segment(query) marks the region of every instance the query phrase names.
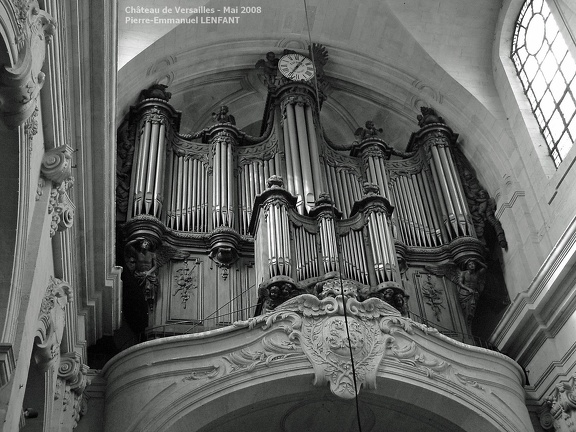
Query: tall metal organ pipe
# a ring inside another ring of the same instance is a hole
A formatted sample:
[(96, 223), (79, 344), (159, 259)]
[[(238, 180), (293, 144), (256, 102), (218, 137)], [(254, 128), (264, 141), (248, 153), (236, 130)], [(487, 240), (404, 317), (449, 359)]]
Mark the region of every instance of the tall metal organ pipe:
[(297, 209), (300, 214), (310, 211), (319, 195), (326, 188), (323, 184), (318, 144), (318, 139), (314, 119), (314, 100), (312, 95), (308, 94), (308, 89), (301, 88), (296, 84), (296, 91), (300, 92), (296, 97), (292, 94), (286, 95), (281, 107), (283, 120), (283, 133), (286, 163), (287, 190), (298, 197)]
[(211, 141), (213, 148), (213, 172), (212, 197), (213, 201), (212, 210), (212, 220), (213, 228), (217, 228), (222, 226), (233, 228), (234, 224), (235, 203), (234, 198), (234, 171), (233, 148), (235, 144), (234, 138), (228, 133), (224, 131), (219, 131)]
[(162, 210), (164, 191), (164, 176), (166, 157), (166, 136), (167, 132), (166, 125), (167, 121), (162, 110), (153, 109), (143, 114), (139, 129), (140, 133), (136, 144), (134, 177), (133, 181), (134, 187), (132, 193), (133, 199), (131, 216), (146, 214), (160, 218)]

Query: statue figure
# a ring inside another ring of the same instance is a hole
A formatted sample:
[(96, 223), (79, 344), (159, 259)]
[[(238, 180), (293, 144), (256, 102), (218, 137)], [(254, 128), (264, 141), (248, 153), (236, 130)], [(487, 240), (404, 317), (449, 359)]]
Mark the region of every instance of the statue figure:
[(418, 125), (421, 127), (431, 124), (436, 123), (445, 123), (442, 117), (438, 116), (433, 108), (425, 107), (421, 107), (421, 115), (417, 115)]
[(374, 292), (370, 293), (368, 297), (374, 297), (384, 301), (393, 307), (400, 312), (403, 316), (407, 316), (408, 311), (407, 306), (407, 297), (399, 288), (384, 287)]
[(125, 264), (127, 269), (136, 279), (143, 289), (143, 294), (150, 310), (153, 310), (156, 296), (160, 288), (158, 277), (158, 270), (172, 259), (178, 259), (182, 260), (188, 258), (189, 252), (182, 252), (168, 245), (162, 245), (155, 250), (150, 240), (140, 237), (127, 242), (125, 249)]
[(406, 316), (408, 312), (407, 308), (406, 299), (405, 295), (403, 293), (397, 292), (394, 294), (392, 306), (393, 305), (403, 316)]
[(496, 208), (496, 203), (493, 198), (489, 197), (488, 200), (486, 210), (486, 219), (492, 226), (496, 232), (497, 238), (499, 244), (503, 249), (507, 250), (508, 246), (505, 234), (500, 221), (496, 218), (495, 214)]
[(495, 200), (489, 196), (486, 190), (480, 188), (475, 196), (470, 209), (477, 237), (485, 244), (484, 231), (485, 223), (488, 222), (494, 229), (496, 233), (499, 245), (504, 249), (507, 249), (507, 241), (502, 227), (500, 221), (495, 217), (496, 205)]
[(268, 52), (265, 59), (258, 60), (255, 66), (257, 68), (263, 68), (269, 86), (275, 84), (275, 79), (277, 74), (279, 58), (278, 60), (274, 52)]
[(376, 137), (378, 134), (383, 132), (383, 128), (376, 128), (373, 121), (370, 120), (365, 122), (365, 128), (360, 127), (355, 131), (354, 135), (360, 137), (360, 140), (364, 140), (364, 139), (372, 137)]
[[(470, 328), (472, 320), (475, 314), (478, 299), (484, 288), (484, 273), (486, 270), (487, 266), (479, 261), (472, 260), (468, 260), (465, 265), (465, 269), (459, 272), (458, 283), (459, 301), (467, 321), (469, 328)], [(481, 267), (477, 269), (477, 263)]]
[(486, 265), (478, 260), (470, 259), (464, 264), (464, 269), (460, 269), (455, 265), (451, 264), (447, 264), (439, 266), (425, 266), (426, 270), (435, 275), (441, 277), (445, 277), (455, 284), (458, 290), (458, 299), (469, 330), (471, 329), (471, 324), (474, 317), (478, 299), (484, 289)]
[(235, 125), (235, 119), (233, 115), (229, 114), (229, 110), (228, 106), (224, 105), (219, 108), (219, 112), (218, 113), (214, 112), (212, 112), (212, 117), (215, 123), (229, 123), (233, 125)]
[(157, 292), (159, 288), (159, 284), (157, 276), (157, 270), (156, 255), (152, 250), (152, 244), (146, 239), (137, 239), (127, 243), (125, 253), (127, 258), (125, 262), (127, 268), (135, 277), (143, 288), (144, 292), (144, 296), (150, 309), (153, 310), (154, 301)]

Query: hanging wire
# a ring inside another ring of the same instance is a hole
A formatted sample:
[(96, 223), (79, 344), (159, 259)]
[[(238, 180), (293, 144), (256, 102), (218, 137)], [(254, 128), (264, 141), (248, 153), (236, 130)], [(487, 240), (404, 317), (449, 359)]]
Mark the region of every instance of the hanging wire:
[(218, 311), (231, 303), (239, 297), (255, 287), (255, 283), (238, 294), (226, 303), (201, 320), (197, 321), (185, 320), (174, 322), (153, 327), (145, 331), (127, 339), (121, 346), (120, 351), (124, 350), (129, 344), (131, 345), (146, 338), (146, 336), (156, 329), (171, 326), (185, 324), (191, 324), (193, 325), (183, 332), (178, 332), (178, 334), (185, 334), (190, 332), (197, 327), (203, 324), (206, 320), (220, 318), (226, 316), (230, 316), (234, 313), (252, 309), (252, 306), (236, 310), (233, 312), (219, 315), (215, 315)]
[[(346, 299), (344, 292), (343, 282), (340, 274), (339, 280), (340, 286), (340, 292), (343, 302), (343, 313), (351, 362), (352, 371), (355, 396), (355, 400), (356, 416), (359, 432), (362, 432), (361, 420), (359, 407), (358, 388), (353, 352), (352, 348), (348, 321)], [(311, 35), (307, 4), (305, 0), (303, 0), (304, 4), (305, 13), (308, 36), (311, 59), (314, 66), (316, 68), (313, 45)], [(318, 86), (317, 75), (315, 72), (313, 80), (316, 97), (317, 111), (319, 130), (322, 131), (320, 116), (320, 100)], [(340, 236), (336, 235), (337, 254), (339, 271), (340, 273), (343, 268), (343, 261), (341, 251), (341, 240)], [(331, 207), (332, 217), (335, 222), (336, 218), (333, 204)]]
[(202, 322), (207, 320), (211, 318), (216, 318), (222, 316), (228, 315), (230, 314), (219, 315), (215, 317), (214, 316), (215, 314), (223, 308), (231, 303), (239, 297), (250, 290), (251, 289), (255, 287), (255, 283), (246, 289), (242, 291), (234, 297), (207, 316), (203, 318), (203, 320), (196, 323), (191, 327), (184, 332), (184, 333), (188, 333), (201, 324), (202, 324)]

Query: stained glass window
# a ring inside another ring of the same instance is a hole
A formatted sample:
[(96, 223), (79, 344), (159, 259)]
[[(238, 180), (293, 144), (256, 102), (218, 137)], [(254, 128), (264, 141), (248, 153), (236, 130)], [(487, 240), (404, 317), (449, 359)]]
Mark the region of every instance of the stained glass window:
[(517, 20), (512, 43), (512, 59), (525, 92), (556, 167), (563, 161), (576, 139), (576, 64), (570, 53), (565, 40), (545, 0), (527, 0), (522, 9)]

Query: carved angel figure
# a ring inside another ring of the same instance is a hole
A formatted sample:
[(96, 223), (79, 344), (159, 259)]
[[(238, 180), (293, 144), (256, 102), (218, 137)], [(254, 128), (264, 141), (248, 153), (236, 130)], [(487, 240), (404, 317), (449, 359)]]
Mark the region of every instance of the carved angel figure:
[(160, 287), (158, 279), (158, 270), (172, 259), (184, 259), (188, 257), (189, 253), (180, 251), (168, 245), (161, 245), (158, 249), (154, 250), (152, 244), (148, 239), (142, 238), (137, 238), (127, 243), (125, 250), (125, 261), (128, 271), (132, 273), (142, 287), (144, 296), (150, 309), (153, 310), (156, 297)]
[(373, 121), (369, 120), (370, 121), (366, 121), (365, 126), (364, 128), (361, 127), (356, 130), (354, 134), (355, 136), (359, 136), (361, 140), (372, 137), (376, 137), (378, 134), (383, 132), (383, 128), (376, 128)]
[(438, 116), (433, 108), (427, 107), (421, 107), (421, 115), (417, 115), (418, 124), (421, 128), (429, 124), (438, 123), (445, 123), (442, 117)]
[(214, 112), (212, 112), (212, 116), (213, 120), (217, 123), (229, 123), (233, 125), (235, 125), (235, 118), (233, 115), (229, 114), (229, 110), (228, 106), (222, 105), (219, 109), (218, 113)]
[(277, 73), (279, 59), (277, 59), (274, 52), (268, 52), (265, 59), (258, 60), (255, 66), (257, 68), (263, 68), (267, 80), (269, 84), (273, 84), (275, 80)]
[(317, 43), (313, 43), (311, 47), (309, 45), (309, 50), (311, 58), (313, 58), (316, 72), (316, 79), (322, 79), (324, 75), (324, 67), (327, 62), (329, 58), (327, 49), (322, 45)]
[(464, 269), (460, 270), (457, 266), (450, 264), (439, 266), (425, 266), (426, 270), (437, 276), (444, 276), (458, 286), (458, 298), (469, 329), (471, 328), (472, 320), (475, 314), (478, 299), (484, 288), (486, 265), (478, 260), (471, 259), (465, 262)]

